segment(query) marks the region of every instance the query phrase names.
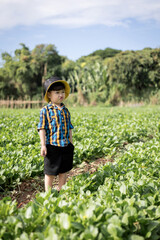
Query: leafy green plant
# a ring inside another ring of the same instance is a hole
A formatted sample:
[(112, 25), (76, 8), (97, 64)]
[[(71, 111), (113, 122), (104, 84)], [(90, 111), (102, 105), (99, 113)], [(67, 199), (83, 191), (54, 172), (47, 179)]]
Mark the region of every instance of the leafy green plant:
[[(159, 122), (160, 116), (158, 108), (122, 109), (116, 108), (112, 109), (96, 109), (96, 113), (91, 110), (82, 108), (77, 112), (72, 108), (72, 122), (75, 127), (74, 131), (75, 155), (74, 163), (77, 164), (87, 159), (88, 161), (95, 157), (105, 156), (114, 158), (114, 163), (108, 162), (104, 167), (100, 166), (97, 172), (93, 174), (86, 173), (72, 178), (62, 189), (60, 193), (55, 190), (45, 193), (38, 193), (34, 201), (30, 202), (22, 209), (17, 208), (16, 203), (7, 197), (0, 201), (0, 239), (65, 239), (82, 240), (89, 239), (102, 240), (106, 239), (115, 240), (160, 240), (160, 168), (159, 164), (160, 154), (160, 143)], [(35, 137), (27, 135), (32, 132), (32, 127), (36, 125), (36, 116), (32, 112), (33, 122), (31, 116), (29, 122), (22, 113), (24, 120), (22, 125), (20, 125), (21, 120), (18, 121), (19, 112), (15, 112), (17, 119), (14, 124), (17, 126), (17, 133), (13, 128), (13, 135), (9, 127), (13, 123), (11, 115), (5, 114), (6, 121), (2, 123), (1, 128), (8, 128), (2, 142), (1, 149), (9, 154), (2, 161), (1, 177), (2, 181), (4, 176), (5, 180), (26, 177), (30, 174), (39, 174), (42, 166), (39, 161), (39, 157), (35, 157), (39, 149), (39, 145), (35, 143), (40, 140), (34, 131)], [(22, 160), (22, 158), (26, 159), (30, 159), (30, 162), (25, 161), (18, 165), (17, 157)], [(24, 131), (24, 139), (19, 138), (20, 131)], [(20, 141), (19, 146), (15, 151), (16, 143), (16, 138)], [(7, 136), (13, 138), (12, 144), (9, 143)], [(31, 147), (30, 141), (34, 142), (33, 146), (37, 146), (36, 150)], [(33, 168), (34, 171), (28, 171)], [(12, 175), (8, 175), (11, 171)], [(11, 165), (14, 170), (11, 170)]]

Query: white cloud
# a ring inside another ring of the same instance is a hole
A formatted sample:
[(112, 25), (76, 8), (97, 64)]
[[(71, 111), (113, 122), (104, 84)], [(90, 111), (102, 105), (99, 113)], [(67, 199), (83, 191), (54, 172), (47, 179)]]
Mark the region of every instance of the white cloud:
[(152, 20), (160, 23), (160, 1), (158, 0), (102, 0), (60, 0), (4, 0), (0, 0), (0, 29), (4, 29), (13, 27), (19, 25), (24, 25), (47, 24), (59, 25), (67, 27), (79, 27), (98, 24), (103, 24), (107, 26), (124, 25), (128, 24), (128, 20), (133, 18), (139, 21), (145, 21)]

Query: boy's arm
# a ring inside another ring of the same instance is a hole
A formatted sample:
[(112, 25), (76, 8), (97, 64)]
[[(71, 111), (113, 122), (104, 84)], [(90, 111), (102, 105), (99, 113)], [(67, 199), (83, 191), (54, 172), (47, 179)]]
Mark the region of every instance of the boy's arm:
[(47, 153), (47, 150), (45, 140), (45, 129), (40, 129), (39, 132), (41, 144), (41, 156), (45, 157)]
[(70, 128), (69, 133), (70, 142), (73, 144), (72, 137), (72, 128), (71, 130)]

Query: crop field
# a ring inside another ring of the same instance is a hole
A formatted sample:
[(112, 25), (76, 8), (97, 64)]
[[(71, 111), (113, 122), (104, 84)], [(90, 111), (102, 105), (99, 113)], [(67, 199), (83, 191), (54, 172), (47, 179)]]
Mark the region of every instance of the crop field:
[[(60, 193), (53, 189), (47, 193), (39, 192), (34, 200), (30, 202), (22, 208), (18, 208), (16, 202), (7, 197), (3, 198), (0, 202), (0, 239), (32, 240), (88, 240), (92, 239), (99, 240), (160, 240), (160, 107), (116, 108), (94, 107), (86, 108), (82, 108), (70, 108), (74, 127), (73, 134), (73, 139), (75, 147), (74, 166), (78, 165), (85, 161), (89, 162), (102, 157), (111, 160), (103, 166), (99, 166), (98, 170), (93, 174), (85, 173), (72, 178), (63, 188)], [(39, 110), (6, 110), (1, 109), (0, 132), (0, 162), (1, 166), (0, 171), (0, 191), (3, 192), (7, 189), (12, 188), (25, 179), (41, 175), (43, 174), (43, 159), (40, 155), (40, 145), (39, 136), (36, 129), (39, 119)]]

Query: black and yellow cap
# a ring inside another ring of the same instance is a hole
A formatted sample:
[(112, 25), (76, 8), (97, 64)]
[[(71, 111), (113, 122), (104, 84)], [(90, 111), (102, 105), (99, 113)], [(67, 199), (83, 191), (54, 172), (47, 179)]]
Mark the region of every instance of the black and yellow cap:
[(48, 93), (47, 95), (49, 89), (51, 86), (52, 85), (57, 82), (60, 82), (64, 84), (65, 88), (65, 100), (69, 95), (70, 91), (70, 87), (68, 83), (64, 80), (60, 79), (62, 78), (56, 77), (52, 77), (48, 79), (47, 79), (44, 84), (45, 95), (44, 98), (45, 101), (48, 102), (50, 101), (48, 97)]

